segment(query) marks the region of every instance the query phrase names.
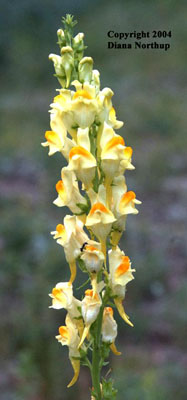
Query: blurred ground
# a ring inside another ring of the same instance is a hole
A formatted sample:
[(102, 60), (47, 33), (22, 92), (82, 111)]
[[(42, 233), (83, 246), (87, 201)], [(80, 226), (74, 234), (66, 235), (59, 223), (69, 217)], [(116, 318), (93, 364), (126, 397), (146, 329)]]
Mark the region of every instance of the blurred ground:
[[(120, 244), (132, 260), (136, 271), (136, 280), (129, 285), (126, 300), (127, 311), (135, 324), (135, 328), (131, 329), (120, 321), (118, 345), (124, 356), (112, 359), (113, 369), (119, 400), (187, 400), (186, 376), (187, 358), (186, 348), (187, 296), (185, 227), (187, 220), (186, 203), (187, 199), (186, 130), (187, 117), (185, 112), (186, 96), (185, 88), (186, 70), (185, 43), (186, 24), (185, 13), (186, 2), (173, 0), (157, 1), (75, 1), (22, 0), (15, 2), (2, 0), (0, 20), (2, 31), (0, 40), (1, 84), (0, 108), (1, 114), (0, 157), (1, 227), (0, 240), (1, 262), (0, 282), (1, 288), (1, 322), (0, 349), (2, 356), (0, 371), (1, 400), (34, 400), (89, 399), (89, 377), (86, 369), (82, 370), (78, 384), (73, 389), (65, 390), (72, 373), (67, 356), (67, 350), (59, 346), (54, 339), (59, 325), (63, 323), (64, 313), (48, 309), (50, 302), (47, 294), (57, 282), (68, 278), (68, 271), (62, 250), (48, 234), (62, 219), (65, 212), (51, 204), (56, 195), (55, 184), (59, 177), (63, 161), (58, 154), (50, 158), (40, 145), (45, 131), (49, 128), (49, 117), (47, 110), (58, 86), (53, 74), (52, 66), (47, 58), (49, 53), (57, 51), (56, 40), (56, 31), (60, 26), (60, 17), (68, 12), (74, 14), (79, 22), (77, 30), (85, 32), (87, 48), (86, 54), (94, 58), (96, 68), (100, 69), (102, 86), (110, 86), (115, 92), (114, 103), (119, 119), (125, 120), (125, 128), (121, 131), (127, 144), (133, 147), (136, 171), (127, 173), (128, 188), (137, 192), (137, 197), (143, 201), (139, 215), (128, 219), (127, 231)], [(172, 30), (171, 49), (166, 52), (150, 50), (108, 50), (106, 32), (111, 29), (122, 31), (163, 29)], [(77, 286), (83, 277), (78, 276)]]

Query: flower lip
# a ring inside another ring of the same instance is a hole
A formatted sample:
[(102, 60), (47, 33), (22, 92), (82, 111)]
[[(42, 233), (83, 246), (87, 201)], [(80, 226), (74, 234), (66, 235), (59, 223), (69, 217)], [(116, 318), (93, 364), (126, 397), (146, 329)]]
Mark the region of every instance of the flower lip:
[(85, 291), (85, 295), (98, 301), (99, 299), (99, 297), (97, 293), (95, 293), (94, 297), (93, 294), (93, 289), (88, 289)]
[(82, 89), (77, 91), (76, 91), (74, 95), (73, 96), (73, 100), (77, 99), (78, 97), (82, 97), (89, 100), (92, 100), (92, 97), (86, 90)]
[(52, 294), (55, 298), (56, 297), (62, 293), (62, 289), (54, 288), (52, 290)]
[(60, 326), (59, 329), (59, 333), (61, 336), (62, 337), (66, 339), (68, 338), (68, 330), (66, 326)]
[(91, 245), (86, 245), (85, 248), (86, 251), (90, 251), (90, 252), (94, 251), (98, 251), (98, 250), (95, 246)]
[(109, 211), (102, 203), (98, 202), (99, 203), (95, 203), (92, 207), (90, 211), (90, 215), (92, 215), (96, 212), (100, 212), (107, 213), (108, 215)]
[(129, 158), (132, 157), (133, 151), (133, 149), (129, 146), (130, 147), (126, 147), (124, 150), (124, 152)]
[(120, 136), (115, 136), (117, 137), (114, 137), (111, 139), (109, 141), (106, 145), (104, 151), (108, 151), (117, 146), (118, 145), (126, 146), (125, 145), (124, 139)]
[(119, 202), (126, 204), (127, 204), (131, 201), (135, 199), (136, 197), (135, 193), (133, 191), (130, 191), (126, 192), (123, 196), (122, 194), (121, 201)]
[(117, 277), (118, 277), (124, 274), (129, 270), (130, 266), (130, 260), (128, 256), (123, 256), (122, 259), (122, 263), (117, 267), (116, 272)]
[(48, 142), (55, 145), (57, 141), (59, 141), (58, 135), (53, 131), (46, 131), (45, 133), (45, 137)]
[(85, 149), (81, 146), (76, 146), (74, 147), (70, 150), (69, 157), (70, 160), (75, 156), (77, 155), (82, 156), (86, 158), (90, 158), (91, 154)]
[(64, 97), (60, 94), (56, 96), (55, 96), (53, 100), (54, 103), (57, 102), (63, 98)]
[(111, 117), (115, 117), (116, 116), (116, 112), (114, 107), (112, 106), (110, 110), (109, 114)]
[(104, 312), (105, 315), (108, 314), (112, 316), (113, 316), (113, 311), (112, 307), (105, 307)]
[(64, 185), (62, 180), (59, 180), (56, 185), (56, 190), (58, 193), (64, 191)]
[(60, 224), (59, 223), (56, 227), (56, 229), (57, 233), (61, 235), (62, 234), (64, 233), (65, 229), (64, 225)]

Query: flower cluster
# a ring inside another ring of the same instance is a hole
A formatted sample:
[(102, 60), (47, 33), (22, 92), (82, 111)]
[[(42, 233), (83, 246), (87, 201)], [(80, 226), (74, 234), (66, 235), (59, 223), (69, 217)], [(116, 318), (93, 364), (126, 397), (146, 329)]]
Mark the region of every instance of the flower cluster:
[[(75, 373), (68, 387), (72, 386), (78, 378), (81, 363), (88, 366), (91, 371), (93, 387), (92, 396), (96, 399), (104, 398), (104, 393), (106, 382), (100, 385), (100, 371), (105, 360), (108, 356), (110, 349), (117, 355), (121, 354), (116, 350), (115, 341), (117, 334), (117, 324), (114, 318), (114, 312), (113, 307), (117, 309), (120, 315), (128, 325), (133, 326), (124, 309), (123, 301), (125, 297), (127, 283), (134, 279), (133, 273), (135, 269), (131, 268), (131, 262), (128, 256), (119, 248), (118, 244), (126, 225), (127, 214), (138, 214), (136, 206), (141, 203), (134, 192), (127, 189), (124, 173), (135, 168), (132, 163), (132, 148), (127, 146), (123, 138), (115, 131), (123, 126), (123, 122), (117, 120), (116, 113), (112, 103), (113, 91), (109, 88), (100, 89), (99, 72), (93, 68), (93, 59), (89, 57), (83, 57), (84, 45), (84, 36), (82, 32), (73, 37), (72, 30), (74, 23), (73, 18), (68, 15), (63, 21), (66, 29), (57, 31), (60, 55), (51, 54), (49, 58), (53, 61), (56, 75), (61, 86), (51, 105), (50, 114), (50, 122), (51, 130), (45, 133), (45, 142), (41, 144), (49, 148), (49, 156), (59, 151), (66, 158), (67, 164), (61, 171), (61, 176), (56, 185), (57, 197), (53, 203), (59, 207), (68, 206), (71, 214), (65, 216), (63, 223), (59, 223), (51, 234), (59, 245), (63, 247), (70, 271), (70, 277), (68, 282), (60, 282), (51, 290), (52, 303), (51, 307), (57, 309), (66, 309), (67, 313), (65, 325), (59, 327), (59, 333), (56, 337), (61, 344), (69, 347), (69, 357)], [(75, 298), (73, 292), (73, 284), (75, 280), (78, 265), (88, 276), (90, 284), (81, 300)]]

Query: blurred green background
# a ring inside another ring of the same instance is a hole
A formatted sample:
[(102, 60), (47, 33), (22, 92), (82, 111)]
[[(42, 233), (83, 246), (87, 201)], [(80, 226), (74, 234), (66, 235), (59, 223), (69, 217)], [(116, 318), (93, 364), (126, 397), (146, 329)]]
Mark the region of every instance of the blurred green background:
[[(136, 327), (132, 329), (119, 320), (119, 331), (117, 346), (124, 353), (120, 358), (111, 357), (112, 372), (118, 392), (118, 400), (187, 400), (186, 371), (187, 364), (186, 333), (187, 280), (185, 273), (187, 250), (185, 235), (187, 190), (186, 159), (186, 126), (185, 99), (186, 62), (185, 51), (186, 1), (162, 0), (136, 1), (40, 0), (1, 0), (0, 33), (0, 93), (1, 128), (0, 141), (1, 155), (0, 159), (1, 225), (0, 241), (1, 261), (0, 281), (1, 291), (0, 311), (1, 315), (0, 351), (2, 356), (0, 367), (0, 400), (36, 400), (89, 399), (90, 378), (86, 369), (82, 368), (78, 384), (70, 389), (65, 389), (72, 376), (67, 349), (60, 346), (54, 338), (59, 325), (63, 324), (65, 313), (49, 309), (50, 301), (48, 294), (57, 282), (68, 279), (69, 273), (61, 247), (56, 244), (49, 234), (67, 211), (55, 207), (52, 203), (56, 196), (55, 184), (59, 178), (63, 161), (58, 153), (50, 158), (40, 144), (43, 140), (45, 130), (49, 129), (49, 105), (59, 85), (54, 77), (52, 64), (48, 59), (48, 54), (58, 52), (56, 31), (61, 25), (61, 17), (67, 13), (74, 14), (79, 23), (74, 33), (85, 32), (86, 54), (94, 58), (95, 66), (101, 73), (102, 88), (108, 86), (115, 90), (114, 103), (118, 118), (126, 122), (120, 132), (124, 137), (127, 144), (133, 147), (136, 171), (126, 173), (129, 190), (136, 190), (138, 199), (143, 202), (138, 216), (129, 217), (127, 230), (120, 244), (131, 259), (136, 270), (136, 279), (129, 285), (126, 298), (126, 309)], [(171, 49), (167, 52), (156, 50), (107, 50), (107, 30), (126, 32), (146, 30), (172, 30)], [(77, 279), (77, 287), (82, 279), (81, 274)]]

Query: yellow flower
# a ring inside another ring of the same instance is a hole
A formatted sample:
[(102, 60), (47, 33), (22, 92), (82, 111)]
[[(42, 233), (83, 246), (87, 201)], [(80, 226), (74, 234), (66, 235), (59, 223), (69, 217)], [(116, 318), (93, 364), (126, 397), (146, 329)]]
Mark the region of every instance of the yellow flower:
[[(113, 92), (110, 88), (104, 88), (103, 90), (98, 93), (97, 99), (99, 106), (100, 111), (97, 117), (99, 121), (103, 124), (104, 123), (106, 123), (110, 126), (115, 129), (120, 129), (123, 125), (124, 124), (122, 121), (118, 121), (116, 118), (116, 112), (112, 104), (112, 100), (111, 99), (114, 93)], [(99, 83), (99, 88), (100, 86), (100, 81)]]
[(134, 279), (134, 277), (132, 274), (135, 270), (131, 268), (131, 263), (129, 257), (124, 254), (123, 250), (122, 252), (118, 246), (116, 250), (109, 250), (109, 267), (110, 273), (109, 277), (110, 285), (114, 294), (121, 296), (119, 297), (124, 297), (126, 284), (130, 281)]
[(74, 216), (67, 215), (64, 219), (64, 225), (58, 224), (55, 231), (51, 232), (52, 235), (54, 235), (54, 239), (57, 239), (57, 243), (64, 247), (65, 256), (70, 266), (71, 275), (70, 279), (70, 283), (72, 283), (76, 276), (76, 258), (80, 255), (82, 246), (86, 241), (87, 243), (89, 239), (83, 229), (83, 223), (78, 217)]
[(78, 309), (81, 305), (81, 301), (80, 301), (73, 296), (73, 290), (72, 286), (73, 285), (68, 282), (60, 282), (52, 289), (52, 293), (48, 295), (52, 298), (52, 304), (50, 308), (58, 309), (62, 309), (63, 308), (67, 310), (71, 318), (72, 319), (80, 316), (80, 313)]
[(114, 108), (115, 107), (111, 107), (110, 112), (109, 110), (109, 114), (108, 121), (106, 121), (108, 124), (112, 126), (112, 128), (116, 129), (120, 129), (124, 124), (122, 121), (118, 121), (116, 118), (116, 112)]
[[(62, 153), (64, 157), (68, 160), (69, 156), (69, 153), (72, 147), (76, 146), (76, 142), (73, 141), (67, 137), (67, 131), (66, 129), (63, 121), (61, 112), (57, 109), (52, 109), (50, 112), (50, 121), (51, 131), (47, 131), (46, 130), (45, 137), (47, 141), (41, 144), (45, 147), (48, 146), (49, 148), (49, 156), (54, 154), (54, 153), (58, 151)], [(76, 132), (76, 130), (73, 130), (74, 135)]]
[(82, 203), (80, 204), (86, 205), (86, 201), (85, 197), (82, 196), (79, 191), (77, 180), (75, 173), (67, 167), (63, 167), (61, 171), (61, 177), (62, 179), (58, 181), (56, 185), (56, 189), (58, 193), (58, 197), (57, 198), (53, 203), (59, 207), (66, 206), (68, 206), (73, 213), (80, 213), (80, 209), (77, 205), (77, 203)]
[(89, 332), (90, 327), (92, 324), (96, 319), (99, 313), (102, 302), (99, 293), (94, 293), (93, 289), (87, 289), (85, 292), (85, 296), (83, 300), (82, 301), (81, 306), (82, 316), (85, 323), (85, 327), (79, 345), (80, 348)]
[(113, 129), (105, 121), (101, 134), (100, 138), (101, 156), (102, 163), (101, 165), (104, 172), (106, 176), (109, 180), (111, 182), (114, 176), (121, 175), (119, 174), (124, 173), (125, 169), (134, 169), (133, 165), (131, 164), (132, 150), (130, 147), (125, 147), (125, 143), (123, 138), (119, 135), (116, 135)]
[(129, 191), (125, 193), (124, 193), (121, 198), (120, 200), (119, 207), (119, 212), (122, 214), (138, 214), (139, 211), (135, 208), (136, 203), (137, 204), (141, 204), (141, 201), (140, 201), (136, 199), (136, 195), (133, 191)]
[(104, 123), (104, 121), (108, 121), (109, 117), (109, 114), (112, 107), (112, 103), (111, 99), (114, 93), (113, 92), (110, 88), (105, 88), (100, 91), (97, 97), (97, 99), (99, 107), (99, 112), (97, 116), (98, 121), (102, 123)]
[(102, 162), (101, 165), (103, 170), (105, 174), (105, 176), (109, 176), (110, 180), (111, 182), (113, 178), (113, 177), (119, 174), (119, 167), (120, 163), (123, 158), (125, 148), (125, 144), (124, 140), (121, 136), (117, 135), (116, 134), (113, 138), (108, 141), (101, 152), (101, 158)]
[(83, 318), (86, 325), (91, 325), (96, 319), (100, 309), (101, 303), (102, 305), (101, 299), (98, 293), (97, 292), (94, 296), (93, 294), (93, 290), (91, 289), (87, 289), (85, 292), (85, 296), (83, 300), (82, 301), (81, 307), (82, 313)]
[(66, 320), (66, 325), (64, 326), (60, 326), (59, 329), (59, 335), (55, 336), (58, 341), (58, 342), (69, 347), (69, 356), (74, 372), (74, 376), (70, 383), (69, 383), (67, 387), (71, 387), (74, 383), (75, 384), (78, 378), (80, 369), (80, 360), (77, 360), (73, 358), (76, 357), (80, 357), (79, 350), (78, 352), (78, 347), (80, 339), (76, 325), (73, 323), (69, 315), (67, 313)]
[(121, 160), (119, 167), (119, 173), (122, 174), (124, 173), (126, 169), (131, 170), (135, 169), (131, 162), (132, 158), (133, 150), (131, 147), (125, 147), (122, 159)]
[(50, 156), (57, 152), (57, 151), (61, 152), (64, 146), (64, 140), (65, 138), (54, 131), (46, 131), (45, 134), (46, 142), (41, 143), (43, 147), (49, 147), (49, 151), (48, 155)]
[(76, 91), (73, 96), (72, 102), (72, 106), (71, 108), (74, 115), (75, 121), (77, 125), (81, 128), (83, 128), (90, 127), (94, 121), (96, 116), (98, 112), (98, 104), (96, 98), (96, 94), (95, 87), (87, 82), (86, 82), (82, 84), (78, 81), (75, 81), (71, 83), (76, 87)]
[(95, 119), (95, 117), (98, 111), (98, 106), (97, 102), (96, 97), (95, 87), (87, 82), (82, 84), (78, 81), (73, 81), (72, 84), (76, 87), (76, 91), (73, 91), (62, 89), (59, 92), (60, 94), (54, 98), (54, 101), (51, 105), (53, 110), (58, 110), (61, 115), (64, 124), (69, 133), (75, 138), (76, 131), (74, 127), (86, 128), (91, 126)]
[(113, 309), (110, 307), (105, 307), (104, 309), (102, 325), (102, 340), (103, 342), (112, 343), (115, 341), (117, 334), (117, 324), (113, 317)]
[(127, 283), (134, 279), (132, 272), (135, 272), (135, 270), (131, 268), (131, 263), (129, 257), (122, 251), (121, 251), (118, 246), (116, 250), (109, 250), (108, 257), (109, 255), (109, 272), (110, 270), (109, 279), (109, 283), (113, 293), (117, 298), (113, 299), (119, 312), (122, 317), (128, 324), (132, 326), (132, 324), (129, 319), (124, 310), (122, 305), (122, 301), (125, 296), (126, 287)]
[(50, 112), (54, 124), (59, 125), (60, 120), (62, 124), (63, 123), (66, 128), (66, 130), (70, 133), (72, 137), (75, 141), (76, 143), (76, 133), (75, 122), (73, 119), (73, 114), (70, 109), (71, 107), (71, 101), (72, 93), (70, 90), (66, 89), (62, 89), (58, 90), (59, 94), (58, 95), (54, 97), (53, 102), (54, 103), (50, 104), (51, 108)]
[(136, 198), (136, 194), (132, 191), (127, 191), (127, 187), (126, 184), (125, 179), (122, 175), (118, 177), (114, 178), (113, 182), (112, 191), (112, 211), (116, 218), (116, 221), (113, 225), (114, 229), (116, 229), (122, 232), (125, 228), (126, 224), (126, 219), (128, 214), (138, 214), (139, 211), (135, 208), (136, 204), (141, 204), (141, 201), (137, 200)]
[(112, 223), (116, 220), (113, 214), (106, 206), (106, 191), (103, 185), (100, 185), (99, 188), (98, 194), (96, 194), (91, 188), (88, 192), (92, 205), (91, 209), (87, 217), (85, 225), (90, 228), (92, 229), (93, 233), (97, 236), (101, 243), (105, 240), (111, 229), (112, 225)]
[(85, 246), (82, 253), (81, 258), (84, 262), (87, 269), (89, 273), (95, 273), (99, 272), (102, 267), (104, 260), (104, 255), (101, 250), (101, 246), (100, 243), (93, 241), (89, 240), (89, 241)]
[(90, 240), (89, 241), (85, 246), (82, 252), (81, 258), (84, 262), (87, 270), (90, 274), (92, 287), (93, 289), (93, 298), (97, 291), (98, 291), (97, 274), (101, 269), (105, 260), (105, 256), (101, 250), (101, 244), (97, 242)]
[(95, 158), (90, 152), (90, 143), (88, 135), (88, 128), (84, 129), (78, 129), (77, 138), (78, 146), (73, 147), (70, 152), (69, 155), (69, 169), (75, 171), (76, 174), (78, 179), (82, 181), (84, 183), (86, 190), (89, 187), (95, 175), (95, 171), (97, 163)]

